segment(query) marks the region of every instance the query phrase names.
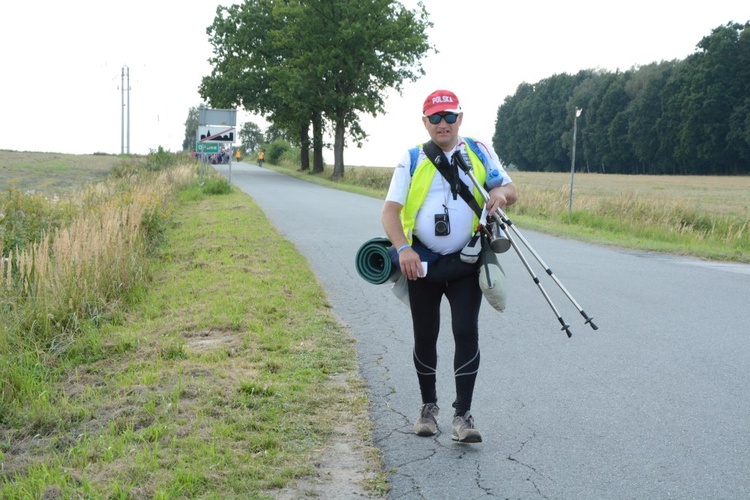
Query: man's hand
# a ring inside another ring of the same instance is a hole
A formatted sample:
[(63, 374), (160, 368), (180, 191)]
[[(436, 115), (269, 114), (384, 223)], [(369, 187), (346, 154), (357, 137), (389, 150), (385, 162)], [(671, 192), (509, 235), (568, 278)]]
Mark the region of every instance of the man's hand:
[[(381, 215), (381, 221), (387, 236), (393, 245), (398, 249), (405, 245), (408, 245), (399, 216), (400, 212), (403, 207), (399, 204), (391, 201), (385, 201)], [(399, 263), (401, 272), (410, 280), (415, 280), (419, 277), (423, 277), (423, 274), (420, 257), (410, 246), (406, 246), (399, 254)]]
[(511, 205), (516, 202), (518, 197), (515, 185), (512, 182), (503, 186), (497, 187), (489, 191), (489, 199), (486, 204), (489, 214), (493, 215), (500, 209), (505, 209), (505, 207)]
[(401, 272), (410, 280), (415, 280), (424, 276), (420, 255), (410, 247), (408, 247), (401, 251), (399, 255), (399, 261)]

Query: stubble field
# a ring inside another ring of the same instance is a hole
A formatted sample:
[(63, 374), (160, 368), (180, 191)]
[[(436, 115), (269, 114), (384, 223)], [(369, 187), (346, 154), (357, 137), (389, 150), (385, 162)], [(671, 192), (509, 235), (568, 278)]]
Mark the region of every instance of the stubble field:
[(57, 153), (23, 152), (4, 150), (0, 150), (0, 187), (4, 191), (9, 188), (13, 188), (23, 192), (37, 192), (51, 198), (55, 196), (61, 197), (77, 190), (88, 183), (95, 183), (103, 180), (112, 169), (128, 161), (128, 158), (111, 155), (76, 155)]

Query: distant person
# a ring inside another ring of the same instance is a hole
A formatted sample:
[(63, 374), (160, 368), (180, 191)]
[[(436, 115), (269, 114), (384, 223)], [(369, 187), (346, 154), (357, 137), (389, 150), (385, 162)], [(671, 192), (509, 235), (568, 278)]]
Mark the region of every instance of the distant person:
[(258, 161), (258, 166), (262, 168), (263, 164), (265, 156), (264, 149), (261, 148), (258, 153), (257, 159)]
[(436, 379), (438, 355), (437, 348), (442, 296), (447, 297), (450, 306), (454, 344), (453, 364), (456, 396), (453, 403), (452, 440), (470, 443), (482, 442), (482, 437), (470, 412), (475, 383), (480, 363), (478, 335), (478, 316), (483, 295), (479, 285), (478, 269), (461, 269), (461, 276), (431, 274), (434, 264), (429, 264), (425, 276), (422, 265), (423, 258), (448, 259), (464, 248), (477, 230), (479, 216), (458, 193), (459, 181), (471, 189), (479, 207), (485, 205), (484, 199), (467, 174), (457, 167), (452, 156), (457, 152), (472, 166), (474, 177), (490, 191), (486, 209), (492, 214), (518, 200), (516, 188), (502, 166), (494, 150), (484, 142), (458, 136), (463, 114), (457, 96), (448, 90), (437, 90), (427, 97), (423, 105), (422, 122), (431, 139), (448, 160), (452, 181), (448, 182), (421, 148), (406, 152), (395, 169), (382, 211), (381, 221), (388, 238), (397, 251), (400, 270), (408, 280), (408, 293), (412, 322), (414, 344), (412, 355), (421, 394), (422, 405), (413, 430), (418, 436), (432, 436), (438, 432), (437, 418), (439, 413)]
[(241, 159), (241, 152), (239, 148), (235, 151), (235, 154), (236, 162), (239, 163)]

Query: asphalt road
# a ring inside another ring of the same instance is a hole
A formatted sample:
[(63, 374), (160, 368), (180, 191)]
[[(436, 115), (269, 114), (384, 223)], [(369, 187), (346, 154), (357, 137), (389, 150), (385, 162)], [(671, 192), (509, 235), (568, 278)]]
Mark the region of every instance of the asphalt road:
[(508, 307), (502, 315), (484, 303), (480, 317), (481, 364), (472, 411), (485, 440), (482, 444), (466, 445), (452, 442), (450, 435), (453, 396), (452, 349), (448, 310), (445, 303), (439, 350), (438, 383), (441, 434), (434, 438), (420, 438), (411, 432), (421, 402), (412, 362), (410, 316), (407, 308), (392, 295), (388, 284), (372, 285), (359, 278), (353, 262), (357, 250), (366, 240), (384, 235), (379, 220), (382, 201), (325, 188), (251, 165), (233, 163), (231, 182), (251, 196), (278, 229), (308, 260), (328, 294), (334, 313), (347, 325), (355, 338), (362, 375), (370, 390), (375, 444), (382, 449), (394, 499), (502, 498), (603, 499), (750, 499), (750, 265), (713, 264), (684, 258), (592, 245), (519, 230), (599, 328), (595, 332), (525, 248), (521, 248), (564, 319), (571, 325), (572, 339), (562, 333), (556, 316), (513, 250), (500, 256), (509, 281)]

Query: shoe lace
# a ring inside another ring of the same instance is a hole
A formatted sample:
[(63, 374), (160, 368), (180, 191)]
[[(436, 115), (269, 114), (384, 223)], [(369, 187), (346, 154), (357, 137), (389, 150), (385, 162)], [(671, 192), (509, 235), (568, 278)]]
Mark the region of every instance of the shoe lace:
[(461, 420), (462, 421), (462, 425), (469, 429), (473, 429), (474, 427), (474, 423), (473, 416), (468, 413), (462, 416), (458, 416)]
[(432, 409), (437, 405), (431, 404), (423, 404), (420, 416), (422, 418), (427, 418), (432, 417)]

